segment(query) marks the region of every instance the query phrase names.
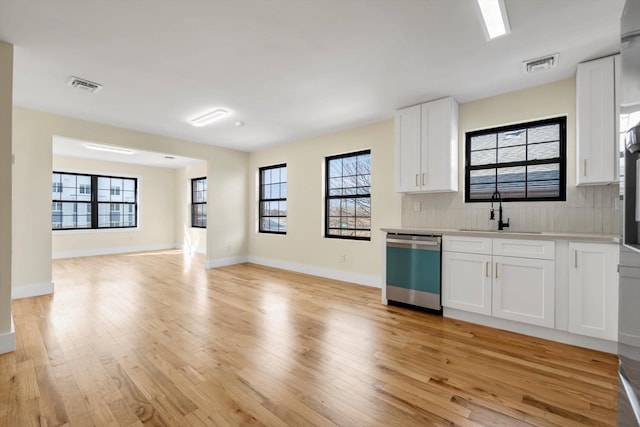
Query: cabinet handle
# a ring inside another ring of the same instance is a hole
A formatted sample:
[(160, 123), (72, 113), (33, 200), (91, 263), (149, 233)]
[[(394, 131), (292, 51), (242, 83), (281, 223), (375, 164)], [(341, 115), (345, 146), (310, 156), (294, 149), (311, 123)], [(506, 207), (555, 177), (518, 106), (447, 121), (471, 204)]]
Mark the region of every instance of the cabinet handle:
[(486, 263), (485, 261), (485, 277), (489, 277), (489, 272), (488, 270), (489, 264), (488, 260)]
[(416, 187), (419, 187), (419, 174), (417, 174), (416, 173), (415, 182)]
[(578, 269), (578, 255), (577, 250), (574, 250), (574, 268)]
[(586, 178), (587, 172), (587, 160), (586, 157), (583, 161), (583, 176), (585, 176)]
[(496, 263), (495, 266), (495, 278), (497, 279), (499, 277), (498, 274), (498, 263)]
[(425, 182), (425, 173), (423, 173), (422, 176), (422, 184), (423, 186), (426, 185)]

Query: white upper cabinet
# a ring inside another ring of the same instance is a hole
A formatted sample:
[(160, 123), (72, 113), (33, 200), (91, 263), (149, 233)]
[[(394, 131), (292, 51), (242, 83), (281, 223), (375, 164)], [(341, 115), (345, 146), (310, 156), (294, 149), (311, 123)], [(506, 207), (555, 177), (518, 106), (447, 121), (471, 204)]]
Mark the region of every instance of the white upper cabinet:
[(396, 111), (395, 119), (395, 130), (396, 134), (395, 149), (395, 191), (400, 192), (435, 192), (458, 191), (458, 106), (454, 99), (449, 97)]
[(619, 73), (619, 54), (584, 63), (578, 64), (576, 79), (576, 119), (577, 131), (576, 170), (577, 174), (576, 181), (577, 185), (589, 185), (608, 184), (618, 181), (618, 131), (617, 100), (616, 93), (617, 81), (616, 77)]

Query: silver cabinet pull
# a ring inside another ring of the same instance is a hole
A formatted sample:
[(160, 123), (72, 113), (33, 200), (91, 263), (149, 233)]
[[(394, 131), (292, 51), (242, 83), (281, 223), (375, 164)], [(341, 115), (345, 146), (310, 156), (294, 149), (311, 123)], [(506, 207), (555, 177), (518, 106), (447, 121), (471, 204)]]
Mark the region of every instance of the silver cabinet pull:
[(419, 174), (417, 174), (416, 173), (415, 182), (416, 187), (419, 187)]
[(422, 173), (422, 184), (423, 186), (426, 185), (425, 182), (425, 173)]
[(489, 264), (488, 260), (486, 263), (485, 261), (485, 277), (489, 277), (489, 272), (488, 270)]
[(574, 250), (574, 268), (578, 269), (578, 255), (577, 250)]
[(587, 160), (586, 157), (583, 161), (583, 176), (587, 177)]
[(498, 274), (498, 263), (496, 263), (495, 266), (495, 278), (497, 279), (499, 277)]

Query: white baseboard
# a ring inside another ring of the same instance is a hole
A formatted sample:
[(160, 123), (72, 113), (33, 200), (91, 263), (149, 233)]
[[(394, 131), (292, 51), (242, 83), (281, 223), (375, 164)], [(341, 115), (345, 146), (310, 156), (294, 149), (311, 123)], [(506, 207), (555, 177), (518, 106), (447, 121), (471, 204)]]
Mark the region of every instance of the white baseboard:
[(129, 246), (113, 248), (95, 248), (82, 250), (64, 251), (59, 251), (52, 254), (52, 259), (58, 259), (80, 257), (106, 255), (139, 252), (156, 251), (160, 250), (177, 249), (179, 245), (173, 244), (162, 244), (160, 245), (149, 245)]
[(15, 328), (13, 320), (13, 316), (11, 316), (11, 328), (9, 332), (4, 333), (0, 333), (0, 354), (11, 352), (15, 350)]
[(213, 259), (209, 259), (205, 261), (205, 268), (209, 269), (244, 263), (248, 262), (248, 256), (239, 256), (237, 257), (232, 257)]
[(288, 270), (321, 277), (373, 287), (381, 288), (381, 277), (344, 271), (342, 270), (332, 269), (309, 265), (296, 263), (274, 259), (255, 256), (249, 256), (248, 262), (261, 265)]
[(53, 294), (54, 292), (54, 282), (43, 282), (45, 283), (40, 283), (17, 286), (12, 286), (12, 299), (17, 299)]
[(617, 353), (617, 342), (574, 334), (566, 331), (536, 326), (469, 312), (445, 307), (443, 310), (444, 317), (456, 319), (522, 334), (563, 343), (592, 349), (609, 353)]

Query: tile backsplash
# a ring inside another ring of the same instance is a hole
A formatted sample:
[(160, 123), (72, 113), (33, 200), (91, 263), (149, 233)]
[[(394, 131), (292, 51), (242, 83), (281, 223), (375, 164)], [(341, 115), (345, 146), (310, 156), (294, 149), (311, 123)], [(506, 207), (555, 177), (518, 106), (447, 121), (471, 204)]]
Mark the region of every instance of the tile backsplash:
[[(620, 234), (621, 226), (621, 212), (620, 203), (615, 201), (619, 198), (619, 185), (608, 185), (604, 186), (567, 187), (567, 202), (503, 202), (503, 219), (510, 218), (510, 231), (545, 231)], [(452, 193), (408, 194), (402, 195), (402, 226), (419, 227), (482, 229), (497, 229), (497, 202), (495, 205), (496, 221), (489, 221), (490, 203), (464, 203), (462, 192)], [(418, 201), (420, 205), (420, 211), (414, 210)]]

